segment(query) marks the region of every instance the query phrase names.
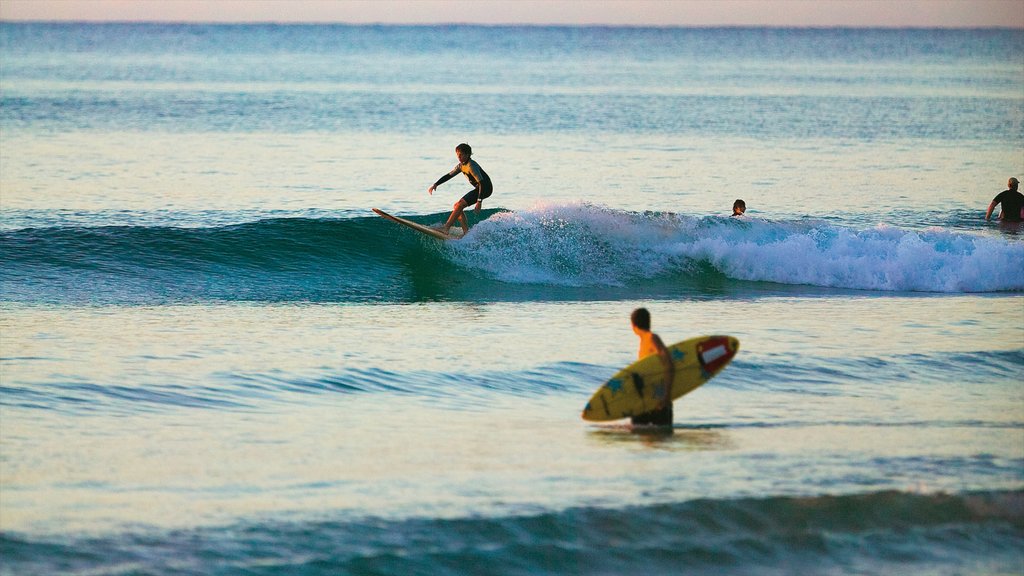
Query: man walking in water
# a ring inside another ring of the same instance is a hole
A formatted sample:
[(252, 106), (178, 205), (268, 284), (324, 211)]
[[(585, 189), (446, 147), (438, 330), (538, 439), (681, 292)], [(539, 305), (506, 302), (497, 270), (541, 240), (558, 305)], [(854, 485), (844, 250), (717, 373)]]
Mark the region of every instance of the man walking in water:
[(441, 230), (447, 235), (452, 225), (458, 220), (463, 230), (464, 234), (468, 234), (469, 228), (468, 221), (464, 213), (465, 208), (471, 204), (475, 204), (474, 211), (479, 213), (483, 200), (492, 194), (493, 188), (490, 178), (477, 162), (471, 159), (473, 149), (466, 143), (461, 143), (456, 148), (456, 154), (459, 162), (453, 170), (440, 178), (427, 190), (430, 195), (440, 185), (449, 180), (460, 172), (464, 173), (474, 188), (453, 205), (453, 211)]
[(654, 354), (659, 356), (664, 366), (665, 373), (663, 381), (656, 384), (655, 395), (660, 398), (657, 407), (652, 411), (631, 418), (632, 425), (650, 425), (664, 427), (671, 427), (673, 422), (673, 412), (671, 394), (671, 388), (674, 377), (674, 367), (671, 354), (659, 336), (651, 331), (651, 319), (649, 311), (644, 308), (638, 308), (631, 314), (631, 322), (634, 333), (640, 338), (638, 356), (638, 360)]
[(992, 201), (988, 207), (985, 217), (986, 221), (989, 221), (996, 205), (1001, 205), (1001, 212), (999, 219), (1004, 222), (1021, 222), (1024, 218), (1024, 195), (1018, 191), (1019, 182), (1017, 178), (1011, 177), (1008, 181), (1008, 189), (998, 194)]

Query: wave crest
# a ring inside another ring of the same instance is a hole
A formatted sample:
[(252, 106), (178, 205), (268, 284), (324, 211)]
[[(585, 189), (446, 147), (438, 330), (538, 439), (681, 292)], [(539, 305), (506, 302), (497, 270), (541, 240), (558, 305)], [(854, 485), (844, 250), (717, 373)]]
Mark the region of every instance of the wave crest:
[(539, 205), (528, 211), (501, 213), (481, 223), (455, 252), (456, 262), (506, 282), (578, 286), (597, 285), (620, 286), (663, 277), (678, 278), (716, 274), (735, 280), (862, 290), (940, 292), (946, 293), (1024, 291), (1024, 269), (1014, 263), (1024, 260), (1024, 243), (1012, 239), (938, 229), (915, 231), (882, 225), (861, 231), (820, 221), (771, 221), (753, 218), (698, 217), (677, 214), (624, 212), (582, 204), (564, 205)]

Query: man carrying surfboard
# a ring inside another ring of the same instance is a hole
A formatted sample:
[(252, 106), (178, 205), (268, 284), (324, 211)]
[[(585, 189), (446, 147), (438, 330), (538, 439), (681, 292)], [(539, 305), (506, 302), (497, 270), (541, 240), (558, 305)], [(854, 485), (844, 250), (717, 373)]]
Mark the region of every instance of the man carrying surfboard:
[(455, 150), (459, 162), (454, 169), (437, 180), (433, 185), (428, 188), (428, 193), (432, 195), (434, 190), (440, 185), (449, 180), (459, 173), (463, 173), (475, 188), (467, 193), (454, 204), (452, 213), (441, 230), (448, 235), (451, 227), (457, 219), (463, 229), (464, 235), (468, 234), (469, 228), (468, 221), (464, 214), (464, 209), (471, 204), (475, 204), (474, 211), (479, 213), (483, 200), (492, 194), (493, 188), (490, 178), (477, 162), (471, 159), (473, 149), (466, 143), (460, 143)]
[[(599, 422), (630, 418), (635, 425), (654, 425), (672, 428), (672, 400), (693, 391), (722, 371), (739, 350), (739, 342), (735, 337), (721, 335), (697, 336), (666, 347), (658, 336), (650, 332), (650, 313), (644, 309), (634, 310), (631, 320), (634, 331), (640, 338), (639, 359), (615, 373), (597, 389), (587, 402), (582, 413), (583, 420)], [(672, 381), (671, 389), (666, 385)]]
[(637, 308), (631, 315), (631, 322), (633, 331), (639, 338), (638, 360), (657, 354), (661, 359), (664, 369), (664, 377), (659, 386), (655, 386), (655, 394), (658, 401), (657, 407), (652, 411), (632, 417), (631, 421), (633, 425), (673, 426), (673, 412), (671, 396), (671, 389), (674, 378), (674, 367), (671, 354), (659, 336), (651, 331), (651, 320), (649, 311), (645, 308)]

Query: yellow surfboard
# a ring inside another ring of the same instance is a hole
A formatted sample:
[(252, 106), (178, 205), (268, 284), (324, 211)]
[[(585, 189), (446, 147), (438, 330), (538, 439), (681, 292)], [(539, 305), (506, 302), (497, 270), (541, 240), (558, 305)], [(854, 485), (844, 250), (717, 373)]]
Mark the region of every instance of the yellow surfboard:
[(377, 208), (371, 208), (374, 212), (383, 217), (422, 233), (442, 240), (453, 240), (459, 237), (447, 234), (440, 230), (428, 227), (409, 220), (391, 215)]
[[(584, 408), (582, 418), (589, 421), (610, 421), (640, 415), (655, 409), (657, 403), (656, 398), (663, 397), (664, 371), (661, 359), (656, 355), (651, 355), (632, 364), (616, 373), (596, 391)], [(673, 359), (674, 375), (670, 397), (674, 400), (692, 391), (717, 374), (732, 360), (739, 348), (738, 338), (717, 335), (692, 338), (667, 347)]]

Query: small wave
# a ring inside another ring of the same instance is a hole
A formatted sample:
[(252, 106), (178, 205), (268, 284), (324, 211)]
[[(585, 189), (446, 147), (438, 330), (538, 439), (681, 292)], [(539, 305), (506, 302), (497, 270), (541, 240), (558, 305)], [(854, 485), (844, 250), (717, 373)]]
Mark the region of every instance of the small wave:
[(86, 413), (124, 413), (153, 412), (176, 408), (224, 410), (237, 409), (251, 406), (252, 398), (234, 394), (230, 391), (209, 386), (165, 385), (133, 386), (84, 382), (69, 383), (53, 383), (41, 386), (0, 386), (0, 406), (45, 410), (71, 414)]
[(694, 501), (618, 509), (586, 507), (554, 512), (470, 518), (359, 519), (253, 523), (221, 528), (119, 534), (99, 537), (44, 538), (0, 532), (0, 550), (11, 573), (46, 573), (85, 574), (122, 572), (194, 574), (266, 574), (284, 572), (295, 574), (628, 574), (642, 567), (645, 573), (721, 574), (810, 573), (846, 574), (927, 572), (932, 573), (1017, 573), (1024, 558), (1024, 490), (1010, 490), (953, 495), (900, 492)]
[(277, 403), (307, 402), (309, 395), (368, 395), (379, 394), (408, 397), (456, 410), (487, 410), (497, 396), (534, 397), (565, 392), (588, 393), (610, 372), (606, 367), (570, 362), (562, 362), (514, 372), (489, 372), (478, 374), (452, 374), (427, 371), (396, 372), (375, 368), (352, 368), (310, 376), (275, 372), (214, 374), (196, 383), (136, 382), (132, 385), (79, 381), (57, 381), (44, 383), (0, 386), (0, 406), (46, 410), (70, 414), (89, 413), (126, 413), (162, 411), (181, 409), (204, 409), (224, 411), (258, 409)]
[[(548, 395), (567, 395), (583, 401), (616, 370), (616, 366), (564, 361), (517, 370), (453, 374), (426, 370), (397, 372), (378, 368), (344, 368), (311, 375), (272, 371), (248, 373), (242, 372), (208, 374), (193, 382), (136, 381), (130, 385), (115, 382), (53, 381), (38, 383), (8, 383), (0, 387), (0, 405), (63, 412), (154, 411), (186, 408), (221, 410), (250, 409), (273, 403), (306, 402), (309, 395), (390, 395), (430, 401), (434, 405), (463, 410), (486, 410), (497, 396), (532, 398)], [(1024, 358), (1024, 349), (1014, 350), (817, 359), (795, 362), (793, 356), (765, 354), (737, 359), (714, 382), (713, 387), (744, 393), (769, 393), (821, 398), (869, 394), (885, 398), (898, 393), (908, 378), (915, 383), (954, 379), (966, 385), (983, 386), (1020, 376)], [(865, 377), (864, 366), (871, 366), (871, 378)], [(787, 420), (787, 427), (804, 424)]]
[(737, 390), (759, 390), (815, 396), (842, 396), (850, 394), (850, 384), (856, 384), (859, 391), (898, 387), (909, 381), (919, 383), (957, 381), (966, 385), (1011, 381), (1024, 375), (1024, 349), (1012, 350), (989, 350), (926, 354), (900, 354), (888, 356), (854, 356), (846, 358), (814, 358), (795, 362), (792, 354), (762, 354), (753, 359), (749, 356), (737, 359), (716, 381), (716, 385)]

